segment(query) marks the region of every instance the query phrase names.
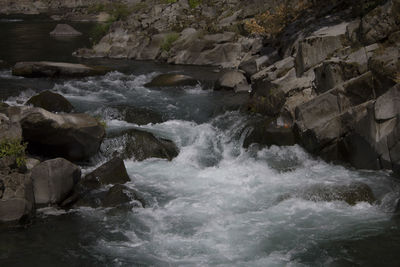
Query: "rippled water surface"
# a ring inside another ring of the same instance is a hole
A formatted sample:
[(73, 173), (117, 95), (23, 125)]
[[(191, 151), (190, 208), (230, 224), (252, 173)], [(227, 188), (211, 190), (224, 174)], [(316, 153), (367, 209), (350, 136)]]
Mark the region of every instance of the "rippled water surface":
[[(230, 111), (232, 94), (211, 91), (207, 82), (191, 87), (168, 89), (148, 89), (143, 86), (157, 74), (168, 72), (187, 72), (210, 78), (216, 73), (211, 69), (160, 66), (148, 63), (107, 61), (114, 66), (119, 65), (118, 69), (104, 76), (73, 80), (38, 80), (14, 78), (7, 69), (0, 72), (0, 89), (8, 104), (20, 104), (40, 90), (51, 89), (64, 95), (72, 102), (78, 111), (100, 116), (107, 122), (109, 132), (131, 128), (140, 128), (174, 141), (181, 152), (172, 162), (153, 158), (142, 162), (131, 159), (124, 161), (132, 181), (127, 184), (142, 193), (148, 205), (142, 209), (94, 209), (86, 208), (64, 211), (49, 208), (40, 210), (36, 222), (26, 229), (7, 229), (0, 233), (0, 266), (399, 266), (400, 258), (398, 254), (400, 237), (398, 219), (393, 214), (399, 189), (398, 182), (386, 172), (358, 171), (340, 166), (329, 164), (311, 156), (298, 146), (261, 148), (253, 145), (248, 151), (241, 148), (245, 133), (243, 129), (248, 118), (236, 111)], [(293, 197), (278, 201), (282, 195), (292, 194), (312, 185), (326, 185), (347, 184), (354, 181), (369, 184), (378, 201), (373, 204), (362, 202), (354, 206), (341, 202), (315, 202)], [(162, 114), (166, 122), (141, 126), (125, 122), (114, 107), (119, 105), (149, 108)], [(97, 166), (107, 160), (107, 156), (99, 154), (91, 162)], [(20, 89), (14, 94), (6, 94), (4, 83)], [(123, 140), (117, 140), (114, 147), (124, 146)], [(95, 166), (83, 166), (85, 173)]]

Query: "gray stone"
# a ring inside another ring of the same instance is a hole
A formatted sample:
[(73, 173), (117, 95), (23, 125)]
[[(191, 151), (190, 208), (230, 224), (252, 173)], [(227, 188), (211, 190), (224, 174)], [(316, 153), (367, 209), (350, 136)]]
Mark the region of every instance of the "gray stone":
[(14, 139), (21, 140), (22, 138), (22, 130), (20, 125), (18, 122), (14, 122), (9, 119), (5, 114), (1, 113), (0, 114), (0, 141), (7, 140), (16, 140)]
[(392, 88), (386, 93), (378, 98), (375, 104), (375, 118), (378, 120), (385, 120), (393, 118), (400, 114), (400, 84), (398, 84)]
[(23, 221), (29, 220), (34, 214), (35, 210), (34, 209), (35, 200), (34, 199), (32, 182), (31, 178), (29, 174), (23, 174), (15, 172), (6, 174), (2, 173), (0, 175), (0, 222), (4, 222)]
[(303, 76), (301, 75), (312, 67), (320, 63), (324, 60), (328, 58), (332, 53), (339, 49), (344, 47), (344, 39), (346, 32), (346, 28), (349, 23), (342, 23), (337, 25), (323, 28), (315, 32), (309, 37), (305, 39), (299, 43), (297, 55), (296, 60), (296, 70), (297, 76)]
[(222, 89), (227, 90), (234, 90), (235, 92), (242, 91), (248, 91), (251, 89), (249, 84), (248, 83), (246, 78), (242, 72), (236, 71), (229, 71), (225, 73), (219, 78), (215, 87), (216, 90)]
[(57, 24), (55, 29), (51, 32), (50, 31), (50, 35), (54, 36), (65, 37), (78, 36), (82, 35), (82, 33), (74, 29), (74, 28), (67, 24)]
[(51, 112), (64, 112), (68, 113), (72, 111), (73, 110), (73, 106), (72, 105), (66, 98), (59, 94), (46, 90), (46, 91), (41, 92), (41, 93), (30, 98), (26, 103), (26, 105), (32, 105), (35, 107), (39, 107)]
[(80, 179), (81, 175), (81, 171), (79, 167), (62, 158), (55, 158), (57, 159), (48, 160), (41, 163), (34, 167), (31, 172), (32, 176), (33, 186), (36, 205), (52, 205), (61, 203), (71, 192), (74, 186)]
[(102, 165), (92, 172), (85, 176), (83, 180), (82, 179), (82, 184), (87, 188), (92, 189), (96, 189), (102, 186), (112, 184), (123, 184), (131, 180), (128, 175), (123, 161), (120, 157), (116, 157)]

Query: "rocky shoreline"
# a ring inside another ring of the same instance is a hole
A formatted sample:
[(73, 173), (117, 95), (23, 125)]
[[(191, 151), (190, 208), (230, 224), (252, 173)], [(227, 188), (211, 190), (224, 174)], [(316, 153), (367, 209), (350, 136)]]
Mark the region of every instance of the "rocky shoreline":
[[(112, 153), (111, 160), (82, 177), (81, 168), (76, 164), (83, 164), (100, 151), (100, 146), (105, 140), (106, 135), (104, 123), (97, 119), (86, 114), (68, 113), (73, 111), (73, 107), (65, 98), (58, 94), (45, 91), (27, 101), (27, 106), (9, 106), (3, 103), (0, 109), (1, 128), (0, 133), (1, 148), (0, 171), (0, 223), (28, 223), (34, 218), (36, 209), (44, 207), (53, 206), (64, 208), (79, 207), (115, 207), (124, 206), (145, 207), (145, 202), (139, 193), (123, 185), (131, 180), (125, 169), (123, 159), (134, 158), (141, 161), (151, 157), (165, 158), (171, 160), (178, 155), (178, 150), (174, 143), (168, 140), (155, 137), (153, 134), (139, 130), (131, 130), (127, 132), (111, 134), (107, 139), (125, 136), (132, 139), (123, 152), (108, 151), (104, 153)], [(148, 123), (153, 120), (149, 118), (142, 123)], [(60, 110), (63, 105), (67, 109)]]
[[(321, 13), (335, 12), (328, 16), (314, 16), (307, 12), (290, 22), (277, 36), (262, 36), (244, 33), (243, 23), (271, 5), (254, 1), (244, 4), (240, 1), (208, 1), (192, 7), (186, 0), (167, 3), (152, 2), (143, 6), (141, 1), (128, 2), (136, 7), (126, 19), (112, 23), (107, 34), (91, 49), (79, 49), (74, 56), (89, 58), (100, 57), (163, 61), (173, 64), (212, 65), (227, 69), (215, 85), (215, 90), (233, 90), (241, 95), (246, 103), (241, 110), (255, 116), (248, 124), (249, 133), (244, 143), (245, 148), (257, 144), (271, 146), (301, 144), (307, 151), (328, 161), (348, 163), (357, 168), (378, 170), (387, 169), (400, 176), (400, 62), (400, 2), (396, 0), (384, 1), (360, 17), (351, 13), (337, 1), (324, 7)], [(179, 154), (175, 143), (136, 129), (108, 136), (112, 139), (123, 136), (131, 141), (122, 152), (106, 151), (113, 155), (111, 160), (83, 177), (77, 164), (87, 161), (98, 152), (105, 137), (105, 128), (101, 121), (86, 114), (68, 113), (74, 110), (61, 96), (47, 92), (27, 101), (31, 106), (15, 107), (1, 106), (0, 113), (1, 124), (0, 139), (5, 147), (19, 148), (27, 142), (27, 158), (22, 154), (2, 155), (0, 170), (0, 222), (16, 221), (25, 222), (34, 216), (36, 208), (51, 205), (67, 208), (74, 206), (107, 207), (129, 205), (142, 207), (146, 205), (140, 194), (122, 185), (131, 180), (126, 171), (123, 160), (133, 157), (138, 160), (155, 157), (171, 160)], [(13, 74), (28, 77), (51, 77), (100, 75), (107, 71), (50, 62), (24, 62), (14, 66)], [(43, 12), (65, 5), (60, 2), (58, 6), (21, 7), (13, 7), (12, 12)], [(175, 76), (173, 86), (183, 82), (194, 83), (192, 78)], [(340, 189), (328, 189), (324, 199), (335, 199), (330, 192)], [(369, 190), (361, 187), (370, 203), (373, 199)], [(54, 110), (53, 103), (65, 109)], [(155, 86), (166, 84), (165, 78)], [(305, 199), (312, 199), (307, 192)], [(85, 7), (93, 3), (84, 3)]]
[[(399, 76), (400, 70), (399, 55), (400, 4), (398, 0), (384, 1), (369, 1), (360, 5), (334, 1), (325, 4), (315, 3), (321, 13), (304, 11), (301, 16), (291, 22), (277, 35), (262, 38), (256, 35), (245, 35), (246, 20), (255, 16), (260, 11), (271, 7), (252, 0), (244, 7), (242, 1), (232, 1), (223, 9), (224, 1), (206, 2), (191, 8), (187, 1), (178, 1), (174, 3), (145, 6), (128, 17), (125, 21), (112, 24), (109, 32), (91, 49), (79, 49), (74, 55), (82, 57), (101, 57), (164, 61), (173, 64), (212, 65), (234, 70), (220, 79), (215, 88), (233, 89), (238, 92), (251, 91), (247, 107), (248, 111), (261, 115), (263, 123), (258, 123), (248, 142), (284, 145), (299, 143), (310, 152), (329, 161), (349, 163), (357, 168), (393, 170), (398, 176), (400, 170), (399, 139)], [(288, 143), (271, 141), (271, 134), (287, 136)], [(185, 24), (178, 28), (177, 23)], [(231, 10), (229, 14), (222, 10)]]

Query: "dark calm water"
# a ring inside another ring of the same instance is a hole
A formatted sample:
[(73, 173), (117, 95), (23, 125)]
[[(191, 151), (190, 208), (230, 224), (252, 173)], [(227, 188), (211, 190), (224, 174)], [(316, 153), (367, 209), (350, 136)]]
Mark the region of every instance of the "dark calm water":
[[(153, 158), (140, 163), (132, 159), (124, 161), (132, 181), (128, 185), (142, 193), (149, 206), (144, 209), (96, 209), (84, 208), (66, 211), (51, 208), (39, 210), (36, 220), (27, 228), (0, 228), (0, 266), (400, 266), (400, 247), (399, 220), (393, 213), (399, 194), (399, 182), (385, 172), (359, 171), (326, 163), (309, 155), (298, 146), (242, 149), (242, 130), (247, 118), (237, 111), (223, 111), (236, 103), (238, 97), (226, 92), (213, 92), (209, 90), (211, 82), (218, 75), (213, 69), (162, 65), (153, 63), (117, 60), (90, 60), (83, 63), (103, 64), (115, 69), (105, 76), (66, 80), (12, 78), (9, 67), (0, 71), (0, 98), (10, 104), (21, 104), (38, 91), (49, 89), (59, 92), (68, 98), (78, 111), (100, 116), (107, 122), (109, 131), (139, 127), (175, 141), (180, 150), (179, 156), (171, 162)], [(91, 44), (88, 35), (93, 24), (87, 23), (70, 24), (86, 34), (76, 39), (56, 40), (47, 35), (57, 23), (43, 17), (0, 18), (0, 30), (3, 38), (0, 44), (0, 58), (12, 63), (24, 60), (50, 60), (79, 62), (70, 55), (76, 48)], [(352, 207), (342, 202), (314, 202), (293, 198), (280, 202), (275, 201), (281, 194), (291, 193), (314, 184), (342, 184), (360, 180), (369, 185), (379, 201), (375, 204), (360, 203)], [(182, 72), (206, 81), (196, 86), (166, 90), (145, 88), (144, 84), (158, 73)], [(162, 114), (167, 122), (140, 127), (123, 121), (118, 115), (115, 105), (149, 108)], [(100, 154), (92, 159), (93, 166), (82, 166), (85, 173), (107, 160), (107, 154)], [(102, 149), (123, 147), (125, 140), (116, 138), (105, 142)]]

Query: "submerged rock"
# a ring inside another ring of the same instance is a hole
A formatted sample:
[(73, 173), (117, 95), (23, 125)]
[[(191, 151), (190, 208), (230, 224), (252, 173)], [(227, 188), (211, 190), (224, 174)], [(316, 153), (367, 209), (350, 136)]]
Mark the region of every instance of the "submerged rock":
[(50, 31), (50, 35), (54, 36), (65, 37), (79, 36), (83, 34), (82, 33), (76, 30), (71, 26), (67, 24), (57, 24), (56, 28), (51, 32)]
[(103, 75), (107, 73), (109, 70), (103, 67), (86, 66), (88, 65), (59, 62), (50, 62), (43, 61), (39, 62), (18, 62), (13, 68), (11, 73), (15, 76), (21, 76), (29, 78), (48, 77), (54, 78), (61, 77), (83, 77), (90, 76)]
[(62, 158), (55, 158), (57, 159), (47, 160), (37, 165), (31, 170), (35, 200), (36, 205), (52, 205), (61, 203), (71, 192), (74, 186), (81, 178), (81, 171), (79, 167)]
[(376, 200), (376, 199), (371, 189), (367, 184), (355, 182), (347, 185), (329, 185), (321, 184), (313, 185), (293, 194), (283, 195), (278, 198), (278, 201), (282, 201), (289, 198), (300, 198), (311, 201), (320, 202), (324, 201), (328, 202), (335, 201), (343, 201), (350, 205), (354, 205), (360, 202), (367, 202), (373, 204)]
[(85, 176), (85, 177), (82, 181), (82, 185), (90, 189), (94, 189), (99, 188), (104, 185), (115, 184), (123, 184), (131, 180), (128, 175), (123, 161), (121, 158), (116, 157), (102, 165), (92, 172)]
[(72, 111), (73, 110), (73, 106), (72, 105), (66, 98), (59, 94), (46, 90), (35, 96), (29, 99), (26, 103), (28, 105), (32, 105), (36, 107), (39, 107), (51, 112), (64, 112), (68, 113)]
[(198, 82), (197, 80), (189, 76), (181, 74), (162, 74), (158, 76), (157, 76), (150, 82), (144, 85), (147, 87), (169, 87), (188, 86), (193, 86), (199, 83)]
[(107, 193), (102, 200), (102, 206), (105, 207), (117, 207), (121, 205), (130, 203), (131, 201), (135, 200), (141, 203), (142, 207), (145, 207), (145, 202), (143, 198), (137, 191), (130, 188), (124, 185), (122, 185), (118, 184), (109, 189)]

